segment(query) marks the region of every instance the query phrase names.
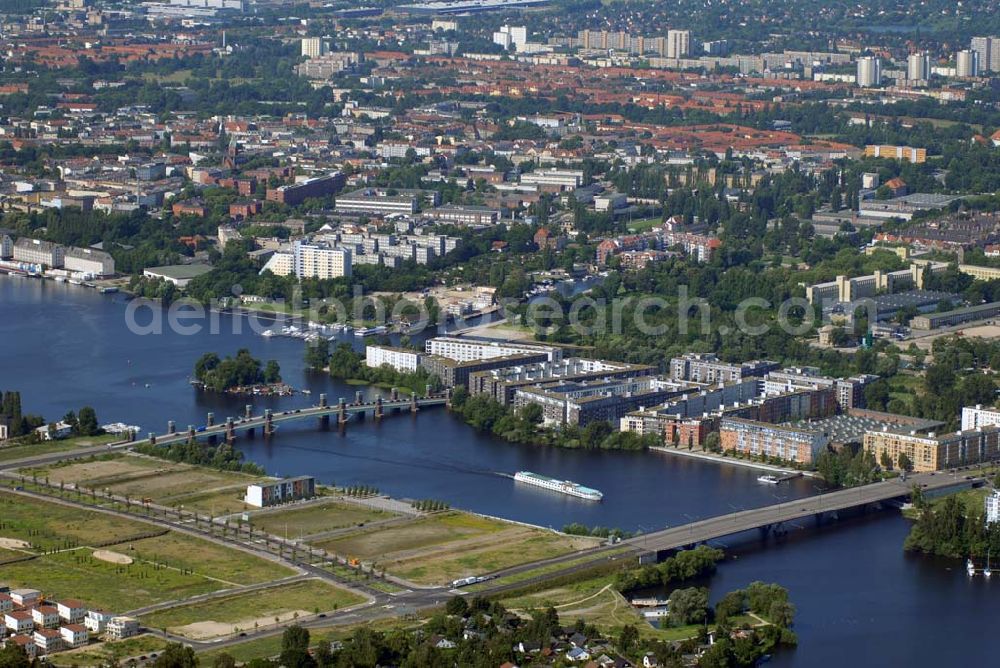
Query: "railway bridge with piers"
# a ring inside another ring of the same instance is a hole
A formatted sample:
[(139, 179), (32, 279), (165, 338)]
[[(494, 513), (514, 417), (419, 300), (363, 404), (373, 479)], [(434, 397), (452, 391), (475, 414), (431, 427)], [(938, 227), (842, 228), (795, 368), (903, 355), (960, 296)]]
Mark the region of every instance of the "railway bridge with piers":
[(166, 434), (149, 433), (146, 439), (138, 441), (156, 445), (171, 445), (203, 438), (214, 441), (221, 437), (228, 442), (234, 442), (238, 431), (253, 435), (258, 428), (264, 436), (271, 436), (279, 423), (311, 418), (315, 418), (323, 428), (328, 428), (334, 418), (339, 428), (344, 429), (352, 418), (363, 418), (370, 413), (377, 421), (390, 414), (403, 412), (416, 413), (425, 408), (451, 405), (451, 389), (438, 393), (431, 393), (429, 385), (423, 398), (413, 394), (408, 397), (401, 397), (397, 388), (392, 388), (388, 398), (378, 397), (372, 401), (365, 401), (361, 391), (357, 392), (352, 403), (341, 397), (336, 404), (328, 403), (326, 394), (319, 394), (319, 405), (306, 408), (277, 412), (267, 408), (262, 415), (253, 416), (251, 404), (246, 404), (243, 416), (236, 418), (229, 417), (223, 422), (217, 422), (213, 413), (207, 413), (205, 426), (197, 428), (190, 424), (185, 431), (178, 431), (174, 421), (168, 421)]

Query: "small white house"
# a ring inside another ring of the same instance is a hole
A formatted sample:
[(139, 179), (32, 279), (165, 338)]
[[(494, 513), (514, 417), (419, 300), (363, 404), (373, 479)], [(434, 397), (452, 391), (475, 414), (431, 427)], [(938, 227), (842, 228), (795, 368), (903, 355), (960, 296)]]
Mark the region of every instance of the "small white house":
[(99, 635), (105, 632), (108, 624), (114, 616), (113, 614), (98, 610), (89, 610), (84, 620), (84, 624), (88, 631), (95, 635)]
[(89, 634), (87, 628), (80, 624), (70, 624), (61, 627), (59, 630), (64, 645), (69, 648), (75, 648), (83, 646), (87, 644), (89, 638)]
[(33, 637), (36, 647), (41, 651), (47, 654), (61, 650), (63, 648), (62, 641), (62, 636), (58, 630), (45, 628), (47, 629), (38, 629), (34, 631)]
[(139, 624), (138, 620), (130, 617), (118, 616), (109, 620), (107, 624), (106, 631), (107, 636), (113, 639), (118, 640), (132, 637), (138, 634), (139, 628)]
[(58, 610), (55, 606), (47, 605), (43, 605), (33, 608), (31, 611), (33, 621), (36, 628), (58, 628), (60, 620)]
[(4, 614), (4, 623), (6, 627), (11, 633), (16, 634), (31, 633), (34, 629), (35, 625), (31, 613), (24, 611), (13, 611)]
[(64, 422), (59, 422), (52, 425), (44, 425), (39, 427), (35, 430), (42, 441), (56, 440), (69, 437), (72, 433), (72, 426)]
[(9, 593), (15, 605), (25, 607), (29, 607), (39, 602), (41, 595), (41, 591), (34, 589), (22, 588), (11, 590)]
[(60, 620), (64, 623), (69, 624), (81, 624), (87, 615), (87, 609), (85, 604), (79, 600), (71, 599), (65, 599), (57, 603), (57, 607)]

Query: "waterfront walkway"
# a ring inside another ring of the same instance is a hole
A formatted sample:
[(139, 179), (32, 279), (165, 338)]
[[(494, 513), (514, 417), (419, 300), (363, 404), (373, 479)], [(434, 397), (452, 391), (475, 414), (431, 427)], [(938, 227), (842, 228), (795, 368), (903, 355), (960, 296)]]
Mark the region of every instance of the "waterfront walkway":
[(654, 447), (648, 449), (653, 452), (702, 460), (714, 463), (737, 466), (782, 474), (800, 474), (806, 477), (816, 477), (815, 472), (806, 471), (748, 460), (732, 456), (723, 456), (719, 454), (709, 452), (697, 451), (674, 447)]

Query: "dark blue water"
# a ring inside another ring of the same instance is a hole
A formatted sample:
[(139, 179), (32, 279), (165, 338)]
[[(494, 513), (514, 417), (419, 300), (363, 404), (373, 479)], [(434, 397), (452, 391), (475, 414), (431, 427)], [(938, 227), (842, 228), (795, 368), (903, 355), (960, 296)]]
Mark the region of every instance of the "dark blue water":
[[(580, 452), (513, 445), (475, 432), (442, 409), (429, 409), (416, 416), (394, 415), (380, 422), (351, 423), (346, 432), (322, 431), (310, 421), (282, 425), (275, 438), (237, 441), (248, 457), (276, 475), (311, 474), (324, 482), (368, 484), (397, 497), (439, 499), (461, 508), (557, 528), (571, 522), (646, 531), (816, 492), (805, 478), (776, 488), (756, 483), (756, 471), (649, 453)], [(895, 513), (882, 513), (736, 551), (711, 582), (715, 596), (758, 579), (786, 585), (796, 606), (800, 648), (775, 657), (776, 665), (828, 666), (947, 665), (987, 662), (995, 652), (992, 626), (1000, 611), (999, 583), (968, 582), (960, 564), (904, 555), (901, 546), (908, 524)], [(232, 334), (234, 317), (220, 316), (220, 334), (136, 336), (126, 328), (124, 296), (103, 296), (86, 288), (0, 276), (0, 389), (20, 389), (25, 410), (55, 419), (84, 405), (94, 405), (102, 422), (122, 421), (162, 433), (169, 418), (182, 426), (203, 424), (209, 410), (219, 419), (241, 412), (244, 400), (196, 392), (187, 382), (195, 359), (208, 350), (226, 356), (245, 346), (258, 358), (279, 360), (285, 380), (314, 394), (255, 402), (255, 413), (268, 406), (281, 410), (310, 405), (325, 391), (333, 401), (358, 389), (304, 369), (302, 341), (259, 337), (244, 326), (241, 334)], [(503, 475), (524, 469), (566, 478), (603, 490), (605, 502), (595, 504), (516, 485)]]

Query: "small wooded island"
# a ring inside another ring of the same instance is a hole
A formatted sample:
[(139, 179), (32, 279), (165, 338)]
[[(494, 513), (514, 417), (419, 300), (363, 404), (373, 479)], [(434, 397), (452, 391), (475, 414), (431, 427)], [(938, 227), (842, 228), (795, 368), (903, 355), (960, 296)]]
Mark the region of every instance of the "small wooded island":
[(206, 390), (236, 394), (275, 395), (286, 395), (292, 393), (292, 388), (282, 383), (279, 364), (274, 360), (268, 360), (265, 364), (253, 357), (248, 349), (239, 349), (234, 357), (221, 358), (214, 352), (206, 353), (199, 358), (194, 367), (194, 379), (192, 383)]

